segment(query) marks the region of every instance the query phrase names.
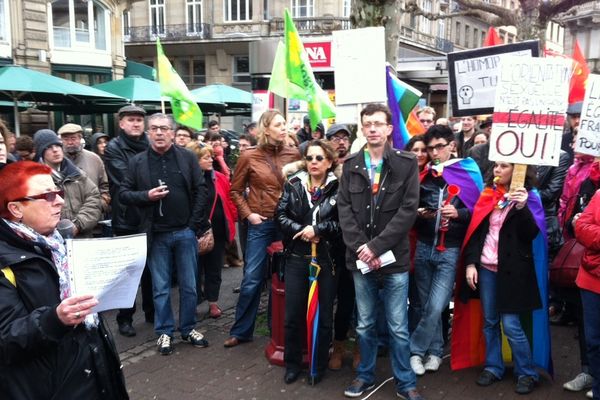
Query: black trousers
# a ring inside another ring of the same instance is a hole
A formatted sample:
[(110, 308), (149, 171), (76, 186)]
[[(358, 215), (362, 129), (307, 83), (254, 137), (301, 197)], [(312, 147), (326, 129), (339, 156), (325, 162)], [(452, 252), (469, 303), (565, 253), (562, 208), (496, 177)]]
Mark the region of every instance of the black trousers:
[(337, 259), (338, 264), (336, 270), (338, 274), (338, 281), (336, 290), (337, 298), (337, 305), (334, 322), (334, 339), (337, 341), (343, 341), (347, 339), (347, 334), (351, 326), (353, 319), (353, 315), (355, 307), (355, 292), (352, 274), (352, 272), (345, 267), (345, 251), (343, 251)]
[[(285, 267), (285, 321), (284, 325), (285, 335), (285, 343), (284, 360), (287, 369), (298, 371), (302, 369), (302, 355), (307, 336), (306, 325), (306, 319), (309, 289), (309, 270), (310, 258), (291, 255), (287, 259)], [(321, 271), (318, 277), (319, 291), (319, 314), (317, 340), (317, 372), (323, 374), (328, 364), (329, 347), (332, 335), (333, 315), (333, 306), (336, 284), (336, 276), (333, 272), (332, 265), (319, 259)]]
[[(141, 282), (142, 308), (146, 315), (154, 317), (154, 307), (153, 296), (152, 281), (150, 271), (146, 264), (142, 273)], [(136, 312), (136, 303), (135, 301), (132, 308), (120, 309), (116, 317), (117, 323), (128, 322), (132, 322), (134, 313)], [(132, 231), (118, 230), (114, 229), (115, 236), (124, 236), (139, 233)]]
[[(198, 268), (197, 291), (198, 294), (203, 293), (205, 299), (209, 302), (214, 302), (218, 301), (222, 279), (222, 273), (226, 244), (226, 239), (222, 238), (215, 238), (214, 246), (212, 251), (206, 254), (198, 256)], [(202, 293), (202, 285), (204, 289)], [(200, 301), (200, 294), (198, 298)]]

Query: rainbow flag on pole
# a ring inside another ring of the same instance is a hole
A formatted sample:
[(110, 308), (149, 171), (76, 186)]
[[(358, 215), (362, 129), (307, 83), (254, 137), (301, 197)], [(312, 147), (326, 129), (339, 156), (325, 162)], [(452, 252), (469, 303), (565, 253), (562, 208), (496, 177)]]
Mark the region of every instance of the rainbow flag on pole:
[(407, 129), (406, 123), (409, 119), (411, 112), (418, 102), (422, 93), (413, 87), (403, 82), (398, 79), (394, 70), (388, 65), (386, 68), (386, 85), (388, 105), (392, 114), (392, 122), (393, 126), (392, 139), (394, 148), (403, 149), (413, 135)]

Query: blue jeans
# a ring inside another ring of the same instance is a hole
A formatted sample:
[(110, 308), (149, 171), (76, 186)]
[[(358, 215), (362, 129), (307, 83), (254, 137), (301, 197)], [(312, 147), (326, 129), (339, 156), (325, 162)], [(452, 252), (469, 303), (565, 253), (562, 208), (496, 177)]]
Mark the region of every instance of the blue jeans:
[(372, 272), (364, 275), (359, 271), (354, 271), (354, 281), (358, 314), (358, 322), (356, 330), (359, 340), (361, 361), (357, 369), (357, 378), (372, 384), (375, 380), (375, 368), (377, 356), (378, 339), (376, 323), (379, 305), (383, 303), (386, 318), (389, 337), (389, 347), (392, 369), (398, 391), (406, 391), (416, 388), (416, 377), (410, 366), (409, 357), (409, 342), (407, 308), (408, 284), (408, 273), (378, 274)]
[(239, 297), (236, 307), (235, 321), (230, 331), (230, 336), (246, 341), (252, 340), (262, 287), (266, 274), (266, 265), (267, 255), (266, 248), (274, 241), (278, 239), (277, 231), (275, 221), (268, 220), (256, 225), (248, 224), (248, 234), (246, 248), (243, 279), (241, 284)]
[(441, 315), (448, 305), (452, 294), (455, 278), (457, 260), (460, 252), (460, 248), (448, 248), (441, 253), (432, 246), (419, 241), (416, 246), (414, 275), (421, 305), (421, 317), (411, 336), (410, 347), (411, 354), (423, 357), (427, 354), (442, 357), (444, 345), (442, 331)]
[(583, 289), (580, 289), (583, 308), (583, 314), (585, 334), (585, 339), (587, 347), (589, 366), (589, 370), (594, 379), (593, 394), (594, 399), (600, 399), (600, 295), (594, 292)]
[(483, 330), (486, 343), (486, 354), (484, 368), (498, 378), (503, 378), (505, 368), (502, 356), (500, 322), (502, 322), (502, 327), (511, 348), (514, 367), (514, 373), (517, 378), (524, 376), (533, 376), (537, 381), (538, 375), (533, 364), (531, 348), (527, 338), (522, 328), (518, 314), (499, 314), (496, 305), (496, 273), (483, 268), (478, 268), (478, 281), (483, 312), (484, 324)]
[(196, 290), (197, 268), (197, 240), (194, 232), (187, 228), (179, 231), (154, 233), (147, 263), (151, 273), (155, 311), (155, 332), (159, 335), (166, 334), (172, 337), (175, 329), (175, 323), (171, 305), (171, 298), (170, 294), (173, 263), (177, 269), (177, 274), (180, 298), (179, 321), (181, 334), (186, 337), (191, 330), (195, 328), (196, 322), (196, 310), (197, 294)]

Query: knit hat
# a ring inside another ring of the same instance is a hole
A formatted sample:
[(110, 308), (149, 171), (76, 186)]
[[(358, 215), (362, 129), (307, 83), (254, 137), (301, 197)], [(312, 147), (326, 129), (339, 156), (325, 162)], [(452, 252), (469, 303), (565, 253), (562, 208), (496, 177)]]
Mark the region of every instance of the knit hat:
[(567, 109), (567, 114), (572, 115), (582, 114), (581, 113), (582, 109), (582, 103), (584, 102), (576, 102), (569, 105)]
[(44, 153), (50, 146), (54, 145), (58, 145), (62, 147), (63, 145), (58, 135), (53, 131), (49, 129), (41, 129), (34, 134), (33, 139), (36, 156), (38, 159), (43, 158)]

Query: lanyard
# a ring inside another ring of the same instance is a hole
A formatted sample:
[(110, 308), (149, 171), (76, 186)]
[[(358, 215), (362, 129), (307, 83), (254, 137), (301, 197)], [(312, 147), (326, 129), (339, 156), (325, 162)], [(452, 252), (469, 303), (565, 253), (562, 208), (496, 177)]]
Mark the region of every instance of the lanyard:
[[(364, 151), (365, 163), (368, 168), (369, 173), (369, 177), (371, 181), (372, 187), (372, 194), (375, 195), (378, 193), (381, 176), (382, 169), (383, 165), (383, 159), (378, 162), (376, 166), (372, 165), (370, 155), (367, 149), (365, 147)], [(372, 173), (374, 169), (374, 174)]]

